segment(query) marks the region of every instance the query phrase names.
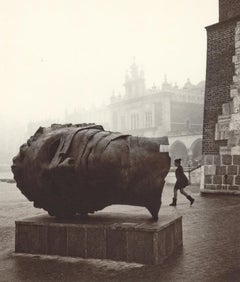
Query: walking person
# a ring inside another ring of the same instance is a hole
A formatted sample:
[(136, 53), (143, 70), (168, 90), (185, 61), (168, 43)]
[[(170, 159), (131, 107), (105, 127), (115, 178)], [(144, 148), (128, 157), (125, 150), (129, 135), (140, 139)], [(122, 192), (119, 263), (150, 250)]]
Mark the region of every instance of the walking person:
[(176, 206), (177, 204), (177, 191), (180, 190), (180, 193), (184, 195), (190, 202), (190, 205), (192, 205), (195, 200), (189, 195), (184, 191), (184, 188), (189, 185), (189, 183), (188, 179), (184, 173), (183, 168), (181, 165), (181, 159), (175, 159), (174, 163), (177, 168), (175, 172), (176, 178), (177, 180), (174, 187), (174, 195), (172, 203), (171, 202), (170, 206)]

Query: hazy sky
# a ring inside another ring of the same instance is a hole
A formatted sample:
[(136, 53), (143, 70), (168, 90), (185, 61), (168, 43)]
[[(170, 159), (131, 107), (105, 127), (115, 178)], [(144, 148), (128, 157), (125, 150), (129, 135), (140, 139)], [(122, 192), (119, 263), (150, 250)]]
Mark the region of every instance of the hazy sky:
[(0, 0), (0, 78), (1, 108), (0, 117), (6, 117), (10, 119), (38, 120), (42, 118), (63, 117), (64, 110), (97, 104), (103, 101), (108, 102), (113, 89), (124, 94), (123, 82), (126, 71), (135, 56), (137, 65), (143, 66), (145, 73), (147, 87), (151, 87), (153, 83), (160, 86), (166, 73), (170, 82), (177, 82), (181, 87), (189, 77), (193, 83), (197, 83), (205, 78), (206, 44), (206, 32), (204, 27), (218, 21), (218, 0), (20, 0)]

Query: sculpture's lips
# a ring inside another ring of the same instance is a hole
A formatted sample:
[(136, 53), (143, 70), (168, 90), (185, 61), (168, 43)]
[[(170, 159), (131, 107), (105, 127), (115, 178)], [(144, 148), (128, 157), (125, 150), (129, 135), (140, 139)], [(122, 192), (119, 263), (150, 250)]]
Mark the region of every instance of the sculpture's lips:
[(22, 175), (22, 171), (21, 166), (14, 164), (11, 167), (12, 173), (13, 171), (14, 178), (17, 184), (17, 187), (20, 188), (21, 188), (21, 187), (23, 183)]
[(11, 168), (13, 172), (15, 172), (19, 170), (19, 167), (16, 165), (12, 165)]
[(13, 158), (13, 163), (11, 167), (12, 171), (14, 174), (20, 171), (21, 158), (19, 153), (18, 155)]

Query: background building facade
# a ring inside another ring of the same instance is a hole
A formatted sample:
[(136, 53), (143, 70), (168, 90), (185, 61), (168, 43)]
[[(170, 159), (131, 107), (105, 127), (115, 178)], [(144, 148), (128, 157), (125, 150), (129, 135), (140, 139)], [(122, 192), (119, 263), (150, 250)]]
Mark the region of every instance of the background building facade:
[(127, 73), (123, 84), (125, 89), (124, 95), (113, 93), (111, 97), (108, 105), (100, 107), (94, 107), (90, 109), (78, 109), (72, 112), (66, 112), (65, 117), (65, 122), (70, 123), (94, 123), (101, 124), (107, 130), (120, 132), (136, 136), (155, 137), (159, 137), (167, 135), (169, 139), (169, 150), (172, 161), (176, 158), (181, 158), (184, 166), (196, 167), (200, 164), (202, 157), (202, 134), (203, 114), (204, 96), (205, 82), (201, 82), (194, 86), (188, 79), (182, 88), (168, 82), (166, 76), (160, 88), (154, 84), (150, 89), (146, 87), (144, 71), (133, 62)]
[(122, 96), (113, 94), (109, 105), (110, 125), (111, 130), (127, 133), (138, 136), (155, 137), (159, 137), (165, 135), (169, 136), (170, 146), (170, 154), (173, 158), (182, 158), (184, 165), (196, 165), (200, 162), (202, 154), (202, 131), (204, 92), (205, 83), (201, 82), (197, 85), (193, 85), (189, 79), (181, 89), (177, 85), (173, 85), (168, 82), (166, 76), (161, 88), (153, 85), (151, 89), (147, 89), (145, 85), (145, 80), (143, 71), (139, 69), (135, 62), (131, 66), (128, 74), (126, 75), (124, 85), (126, 94)]

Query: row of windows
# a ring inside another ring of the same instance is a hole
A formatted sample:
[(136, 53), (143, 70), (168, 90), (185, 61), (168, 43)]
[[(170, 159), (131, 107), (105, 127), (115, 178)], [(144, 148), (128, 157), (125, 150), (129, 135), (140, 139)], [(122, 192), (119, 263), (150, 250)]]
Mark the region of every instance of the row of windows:
[[(139, 114), (135, 113), (130, 115), (130, 128), (127, 128), (126, 116), (121, 116), (121, 130), (126, 130), (130, 129), (132, 130), (141, 128), (140, 127), (140, 119)], [(152, 112), (145, 112), (144, 121), (144, 127), (147, 128), (151, 128), (153, 125), (153, 117)]]

